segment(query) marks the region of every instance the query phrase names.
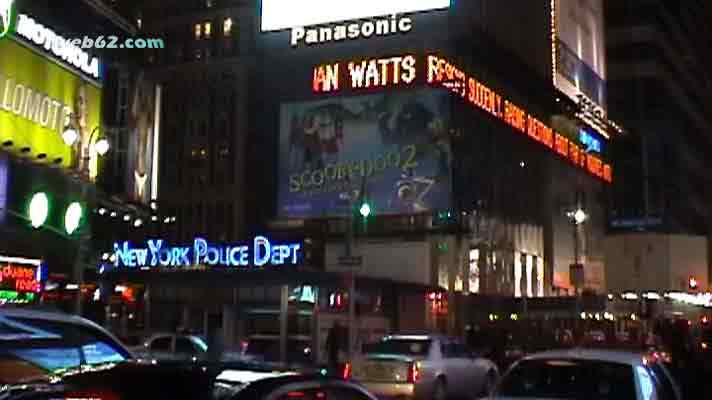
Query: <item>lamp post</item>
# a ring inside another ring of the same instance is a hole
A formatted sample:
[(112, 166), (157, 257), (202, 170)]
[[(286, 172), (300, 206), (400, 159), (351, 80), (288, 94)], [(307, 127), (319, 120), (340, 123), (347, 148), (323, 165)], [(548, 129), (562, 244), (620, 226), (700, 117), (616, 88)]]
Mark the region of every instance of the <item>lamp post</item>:
[[(90, 134), (88, 139), (88, 143), (82, 143), (80, 136), (77, 131), (73, 126), (69, 126), (62, 134), (62, 138), (66, 145), (72, 147), (78, 144), (79, 148), (79, 164), (77, 172), (81, 175), (91, 176), (90, 164), (93, 152), (100, 156), (106, 155), (110, 149), (110, 143), (106, 138), (102, 138), (94, 142), (96, 136), (100, 129), (100, 126), (95, 127)], [(83, 281), (84, 273), (84, 257), (88, 249), (91, 238), (91, 231), (80, 232), (79, 244), (74, 265), (74, 276), (77, 283), (81, 288)], [(74, 312), (78, 315), (82, 315), (82, 299), (81, 290), (79, 290), (75, 299)], [(90, 186), (86, 181), (80, 180), (82, 191), (81, 197), (85, 199), (88, 197)]]

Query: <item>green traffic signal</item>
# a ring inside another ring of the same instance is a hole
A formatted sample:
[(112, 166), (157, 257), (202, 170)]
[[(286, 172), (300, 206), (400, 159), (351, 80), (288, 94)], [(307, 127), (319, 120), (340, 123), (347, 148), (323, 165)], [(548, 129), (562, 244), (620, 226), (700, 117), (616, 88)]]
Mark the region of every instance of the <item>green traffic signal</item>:
[(371, 207), (368, 203), (363, 203), (360, 208), (359, 211), (360, 215), (364, 218), (366, 218), (370, 216), (371, 212), (372, 212)]

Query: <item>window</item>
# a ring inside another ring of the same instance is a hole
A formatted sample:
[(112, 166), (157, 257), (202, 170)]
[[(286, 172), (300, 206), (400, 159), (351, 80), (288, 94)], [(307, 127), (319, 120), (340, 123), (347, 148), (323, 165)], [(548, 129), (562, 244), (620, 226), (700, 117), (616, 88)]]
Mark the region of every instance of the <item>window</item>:
[(92, 365), (110, 363), (118, 363), (126, 360), (131, 357), (122, 347), (109, 337), (99, 332), (91, 331), (87, 329), (82, 329), (80, 333), (80, 342), (82, 351), (87, 364)]
[(223, 33), (226, 37), (231, 35), (232, 33), (232, 27), (233, 23), (232, 18), (228, 17), (229, 18), (225, 18), (223, 25)]
[(632, 366), (614, 363), (594, 361), (561, 359), (536, 359), (522, 362), (506, 375), (500, 385), (497, 397), (567, 399), (571, 398), (600, 399), (631, 399), (636, 398), (636, 389)]
[(672, 382), (669, 377), (660, 364), (654, 363), (650, 369), (652, 374), (656, 381), (658, 388), (658, 400), (674, 400), (677, 398), (676, 391)]
[(208, 21), (204, 23), (204, 27), (203, 32), (204, 30), (204, 35), (205, 39), (210, 39), (212, 32), (212, 23)]
[(431, 340), (426, 339), (422, 340), (398, 339), (392, 339), (364, 346), (364, 352), (372, 354), (378, 353), (381, 354), (399, 354), (415, 356), (426, 356), (429, 352), (431, 344)]
[(169, 335), (165, 337), (160, 337), (153, 340), (150, 345), (151, 351), (155, 351), (170, 352), (171, 350), (171, 345), (172, 339)]
[(195, 24), (194, 29), (194, 35), (196, 40), (200, 40), (202, 35), (202, 28), (201, 24)]
[(19, 318), (6, 318), (0, 317), (0, 384), (31, 380), (41, 378), (48, 373), (63, 371), (79, 367), (81, 359), (78, 343), (79, 329), (72, 324), (37, 319)]

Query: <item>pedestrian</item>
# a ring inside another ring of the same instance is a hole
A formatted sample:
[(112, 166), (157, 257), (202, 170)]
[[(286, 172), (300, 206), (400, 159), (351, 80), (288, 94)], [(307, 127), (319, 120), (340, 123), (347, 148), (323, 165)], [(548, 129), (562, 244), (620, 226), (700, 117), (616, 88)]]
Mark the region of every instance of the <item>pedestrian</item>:
[(330, 329), (328, 334), (326, 343), (326, 347), (328, 358), (328, 366), (330, 370), (334, 371), (338, 371), (339, 363), (339, 353), (341, 349), (343, 341), (343, 328), (340, 322), (336, 320)]

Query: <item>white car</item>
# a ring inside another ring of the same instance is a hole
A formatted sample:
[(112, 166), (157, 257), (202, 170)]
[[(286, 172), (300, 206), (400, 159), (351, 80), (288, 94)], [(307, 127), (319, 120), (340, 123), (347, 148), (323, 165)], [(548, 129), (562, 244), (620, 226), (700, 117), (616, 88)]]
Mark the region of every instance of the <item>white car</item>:
[[(140, 358), (158, 362), (177, 362), (181, 363), (188, 362), (198, 362), (207, 361), (208, 355), (208, 344), (201, 336), (188, 334), (162, 333), (158, 333), (151, 336), (139, 347), (134, 349), (134, 353)], [(232, 352), (224, 351), (221, 355), (221, 361), (241, 361), (245, 359), (239, 352)]]
[(364, 354), (346, 367), (345, 377), (351, 377), (362, 384), (370, 391), (380, 397), (407, 398), (441, 400), (452, 397), (463, 398), (475, 398), (487, 395), (494, 387), (499, 375), (497, 367), (492, 361), (477, 356), (458, 339), (436, 335), (391, 335), (385, 337), (380, 342), (364, 346)]
[(609, 399), (642, 400), (682, 400), (681, 391), (669, 372), (657, 358), (645, 354), (620, 351), (584, 349), (570, 349), (572, 350), (551, 351), (534, 354), (519, 361), (505, 374), (493, 393), (493, 399), (570, 399), (605, 400)]

